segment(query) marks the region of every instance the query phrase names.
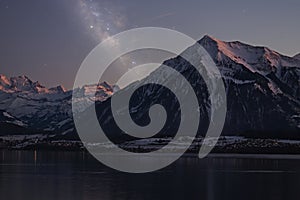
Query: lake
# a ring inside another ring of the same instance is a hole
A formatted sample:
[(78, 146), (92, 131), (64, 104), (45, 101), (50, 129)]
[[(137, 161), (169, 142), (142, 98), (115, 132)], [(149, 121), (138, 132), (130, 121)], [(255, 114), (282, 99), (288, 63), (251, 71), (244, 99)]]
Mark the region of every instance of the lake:
[(237, 155), (211, 155), (207, 158), (201, 160), (194, 156), (184, 156), (171, 165), (161, 170), (146, 174), (131, 174), (115, 171), (101, 164), (86, 152), (33, 151), (0, 151), (0, 193), (3, 200), (17, 199), (44, 200), (60, 199), (105, 200), (148, 200), (188, 199), (219, 200), (248, 199), (252, 200), (281, 199), (287, 200), (300, 198), (300, 158), (296, 156), (280, 155), (281, 156), (258, 155), (241, 156)]

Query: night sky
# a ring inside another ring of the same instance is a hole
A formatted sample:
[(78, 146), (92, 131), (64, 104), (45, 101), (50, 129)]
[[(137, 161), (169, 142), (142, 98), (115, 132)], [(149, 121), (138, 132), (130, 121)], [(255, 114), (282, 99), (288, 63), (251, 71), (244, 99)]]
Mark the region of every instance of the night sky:
[[(109, 36), (125, 30), (137, 27), (150, 26), (166, 27), (180, 31), (196, 39), (200, 39), (206, 33), (222, 40), (239, 40), (251, 44), (267, 46), (283, 54), (292, 56), (300, 51), (300, 28), (299, 24), (300, 14), (300, 0), (271, 1), (251, 0), (253, 1), (231, 0), (224, 1), (214, 0), (189, 0), (185, 1), (171, 0), (153, 0), (149, 1), (137, 0), (0, 0), (0, 73), (8, 76), (25, 75), (47, 86), (53, 86), (61, 84), (68, 88), (72, 87), (75, 75), (82, 61), (97, 44)], [(114, 82), (114, 73), (119, 73), (113, 70), (108, 76), (108, 82)], [(138, 57), (128, 61), (128, 65), (136, 65)]]

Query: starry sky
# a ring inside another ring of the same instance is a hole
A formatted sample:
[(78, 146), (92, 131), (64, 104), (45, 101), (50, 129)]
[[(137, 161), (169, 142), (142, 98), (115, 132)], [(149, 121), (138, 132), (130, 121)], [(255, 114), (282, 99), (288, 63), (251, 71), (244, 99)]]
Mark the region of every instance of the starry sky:
[[(153, 0), (149, 1), (139, 0), (28, 0), (0, 0), (0, 73), (8, 76), (25, 75), (49, 87), (61, 84), (70, 89), (73, 84), (76, 73), (82, 61), (95, 46), (108, 37), (122, 31), (137, 27), (150, 26), (164, 27), (180, 31), (196, 39), (200, 39), (203, 35), (208, 34), (222, 40), (239, 40), (250, 44), (267, 46), (283, 54), (292, 56), (300, 52), (300, 28), (299, 24), (300, 14), (300, 0), (272, 0), (228, 0), (224, 1), (214, 0)], [(149, 51), (144, 53), (138, 53), (127, 56), (125, 64), (117, 61), (113, 65), (106, 75), (107, 80), (112, 84), (121, 73), (129, 68), (152, 59), (159, 61), (171, 55)]]

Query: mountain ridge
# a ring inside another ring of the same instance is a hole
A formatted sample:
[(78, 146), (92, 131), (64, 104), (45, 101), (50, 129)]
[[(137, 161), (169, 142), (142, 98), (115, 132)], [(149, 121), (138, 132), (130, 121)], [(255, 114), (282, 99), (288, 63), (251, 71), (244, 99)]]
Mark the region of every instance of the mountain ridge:
[[(265, 47), (256, 47), (238, 42), (227, 42), (221, 41), (209, 36), (204, 36), (199, 42), (210, 55), (215, 62), (221, 73), (225, 86), (227, 97), (227, 115), (222, 135), (234, 135), (252, 137), (275, 137), (300, 138), (300, 62), (294, 58), (282, 55)], [(167, 123), (159, 134), (163, 137), (170, 136), (176, 132), (176, 127), (180, 122), (180, 112), (176, 101), (167, 90), (161, 86), (153, 85), (146, 87), (141, 86), (148, 80), (159, 82), (165, 79), (169, 82), (174, 81), (176, 85), (185, 85), (174, 77), (166, 75), (160, 67), (147, 77), (131, 87), (138, 90), (131, 103), (132, 108), (131, 115), (134, 121), (139, 124), (145, 124), (149, 123), (148, 110), (150, 105), (155, 104), (161, 104), (168, 108), (167, 111), (168, 116), (174, 116), (173, 119), (167, 119)], [(202, 117), (200, 121), (198, 135), (204, 136), (209, 123), (209, 101), (205, 83), (201, 77), (189, 62), (185, 60), (180, 56), (162, 62), (168, 66), (179, 72), (189, 81), (198, 97)], [(110, 102), (105, 101), (98, 104), (97, 109), (99, 112), (98, 117), (103, 129), (115, 133), (115, 138), (128, 137), (124, 132), (118, 128), (111, 113)], [(183, 52), (189, 55), (192, 59), (196, 59), (194, 63), (200, 63), (197, 56), (197, 45), (193, 45)], [(126, 88), (120, 91), (126, 92)]]
[(299, 53), (294, 56), (292, 57), (294, 58), (300, 60), (300, 53)]
[[(215, 62), (221, 73), (228, 97), (228, 112), (224, 129), (224, 134), (231, 135), (245, 134), (246, 136), (267, 137), (273, 136), (296, 137), (300, 127), (300, 61), (295, 58), (282, 55), (266, 47), (248, 45), (238, 41), (225, 42), (207, 35), (198, 41), (206, 50)], [(13, 92), (7, 92), (0, 89), (0, 108), (10, 115), (30, 126), (39, 127), (43, 130), (56, 132), (60, 134), (76, 134), (72, 118), (71, 99), (72, 91), (64, 91), (61, 87), (53, 90), (45, 88), (38, 83), (31, 81), (25, 76), (21, 77), (25, 84), (9, 84), (9, 79), (0, 75), (0, 87)], [(94, 86), (85, 86), (79, 89), (85, 97), (97, 102), (97, 106), (99, 121), (112, 132), (116, 132), (118, 136), (124, 134), (115, 125), (110, 112), (110, 98), (118, 88), (107, 83), (97, 85), (96, 90)], [(140, 107), (136, 105), (151, 105), (150, 99), (164, 98), (171, 108), (169, 114), (177, 116), (176, 103), (169, 97), (164, 95), (165, 90), (154, 85), (137, 92), (138, 97), (134, 98), (135, 112), (134, 117), (135, 121), (144, 123), (148, 110), (144, 107)], [(208, 113), (207, 106), (203, 99), (207, 98), (205, 90), (205, 84), (201, 81), (201, 77), (197, 76), (190, 65), (179, 56), (163, 63), (183, 73), (192, 84), (202, 103), (201, 111)], [(174, 117), (163, 131), (174, 132), (174, 124), (178, 123), (178, 118)], [(164, 74), (158, 70), (153, 72), (146, 78), (155, 79), (159, 78)], [(54, 105), (50, 108), (56, 112), (44, 111), (46, 103), (51, 105), (51, 101)], [(86, 98), (77, 98), (79, 104), (86, 105)], [(12, 86), (24, 89), (24, 93), (20, 90), (6, 89)], [(207, 120), (208, 114), (203, 114), (202, 121)], [(39, 111), (31, 111), (27, 106), (35, 108)], [(190, 52), (197, 52), (191, 46)], [(39, 87), (41, 92), (31, 88)], [(134, 85), (143, 84), (143, 80)], [(285, 136), (283, 132), (290, 132)], [(99, 96), (94, 97), (95, 92)], [(203, 128), (207, 122), (203, 122)]]
[(48, 88), (47, 88), (39, 83), (39, 81), (32, 81), (28, 76), (24, 75), (17, 76), (13, 76), (9, 78), (6, 76), (2, 74), (0, 74), (0, 90), (4, 90), (7, 92), (23, 92), (28, 91), (26, 92), (46, 93), (53, 92), (57, 90), (58, 91), (63, 92), (67, 92), (63, 85), (59, 85), (54, 87)]
[[(13, 127), (12, 130), (5, 130), (1, 129), (0, 136), (7, 133), (12, 134), (22, 134), (22, 132), (28, 133), (33, 132), (33, 133), (42, 132), (52, 132), (56, 134), (65, 134), (69, 132), (74, 132), (71, 103), (72, 99), (72, 90), (67, 90), (61, 85), (51, 88), (47, 88), (43, 86), (37, 81), (33, 81), (25, 75), (9, 78), (3, 75), (0, 75), (0, 122), (3, 123), (1, 127)], [(112, 95), (114, 91), (118, 89), (118, 87), (109, 84), (106, 82), (93, 85), (89, 85), (75, 89), (81, 91), (83, 96), (89, 96), (92, 98), (83, 98), (79, 96), (76, 100), (76, 105), (82, 105), (89, 104), (89, 101), (103, 101)], [(29, 129), (31, 131), (23, 131), (19, 132), (17, 131)], [(94, 91), (90, 91), (92, 87)], [(96, 97), (92, 96), (96, 93)]]

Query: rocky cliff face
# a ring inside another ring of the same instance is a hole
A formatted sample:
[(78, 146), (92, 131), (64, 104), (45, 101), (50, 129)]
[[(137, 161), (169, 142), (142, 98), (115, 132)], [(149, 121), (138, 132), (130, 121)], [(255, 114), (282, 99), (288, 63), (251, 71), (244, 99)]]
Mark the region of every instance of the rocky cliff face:
[[(223, 80), (225, 84), (227, 96), (227, 115), (223, 135), (241, 135), (251, 137), (260, 137), (299, 138), (300, 128), (300, 60), (282, 55), (265, 47), (258, 47), (252, 46), (238, 42), (224, 42), (209, 36), (205, 36), (198, 42), (206, 49), (217, 65), (222, 75)], [(128, 87), (133, 87), (138, 88), (131, 100), (131, 115), (136, 124), (145, 125), (149, 123), (148, 111), (150, 106), (156, 103), (162, 104), (166, 108), (168, 115), (167, 123), (160, 133), (161, 136), (168, 135), (173, 135), (176, 131), (180, 122), (180, 107), (174, 95), (164, 87), (156, 85), (152, 85), (142, 86), (147, 79), (164, 79), (164, 73), (158, 68), (145, 79)], [(200, 104), (201, 121), (198, 135), (204, 135), (206, 131), (210, 114), (210, 107), (207, 90), (204, 82), (201, 77), (187, 61), (179, 56), (178, 57), (165, 61), (164, 64), (175, 69), (183, 75), (189, 81), (198, 97)], [(111, 114), (110, 107), (110, 100), (105, 102), (98, 103), (97, 107), (99, 112), (99, 121), (107, 132), (117, 133), (117, 138), (125, 135), (116, 125)], [(192, 47), (188, 50), (190, 54), (197, 54), (195, 47)], [(179, 87), (183, 83), (174, 80)], [(177, 77), (167, 77), (168, 81)], [(197, 55), (192, 57), (197, 59)]]
[[(204, 36), (198, 43), (204, 47), (213, 59), (220, 71), (226, 88), (227, 100), (227, 117), (222, 135), (240, 135), (253, 137), (300, 138), (300, 60), (296, 57), (287, 57), (265, 47), (257, 47), (237, 42), (224, 42), (209, 36)], [(0, 75), (0, 122), (27, 128), (54, 132), (58, 134), (76, 134), (72, 117), (71, 105), (72, 91), (67, 91), (61, 86), (49, 89), (36, 82), (31, 81), (28, 77), (24, 76), (10, 78)], [(168, 76), (159, 68), (143, 80), (135, 83), (119, 91), (124, 92), (132, 87), (137, 89), (130, 101), (130, 107), (132, 119), (141, 126), (148, 124), (150, 119), (148, 115), (149, 107), (157, 103), (164, 106), (168, 114), (167, 123), (157, 136), (171, 136), (175, 134), (180, 123), (180, 106), (174, 94), (166, 88), (158, 85), (151, 84), (143, 85), (147, 80), (161, 79), (165, 81), (175, 81), (180, 91), (185, 89), (176, 77)], [(106, 83), (101, 83), (97, 87), (89, 86), (78, 88), (80, 96), (75, 98), (78, 105), (78, 112), (83, 112), (89, 101), (96, 101), (96, 108), (100, 123), (107, 135), (112, 138), (129, 138), (116, 125), (111, 112), (111, 97), (117, 88)], [(179, 56), (162, 63), (181, 73), (189, 82), (197, 95), (200, 106), (201, 119), (199, 123), (199, 136), (205, 134), (208, 125), (210, 114), (210, 105), (206, 86), (202, 78), (188, 61)], [(187, 51), (194, 59), (198, 59), (196, 48), (192, 46)]]

